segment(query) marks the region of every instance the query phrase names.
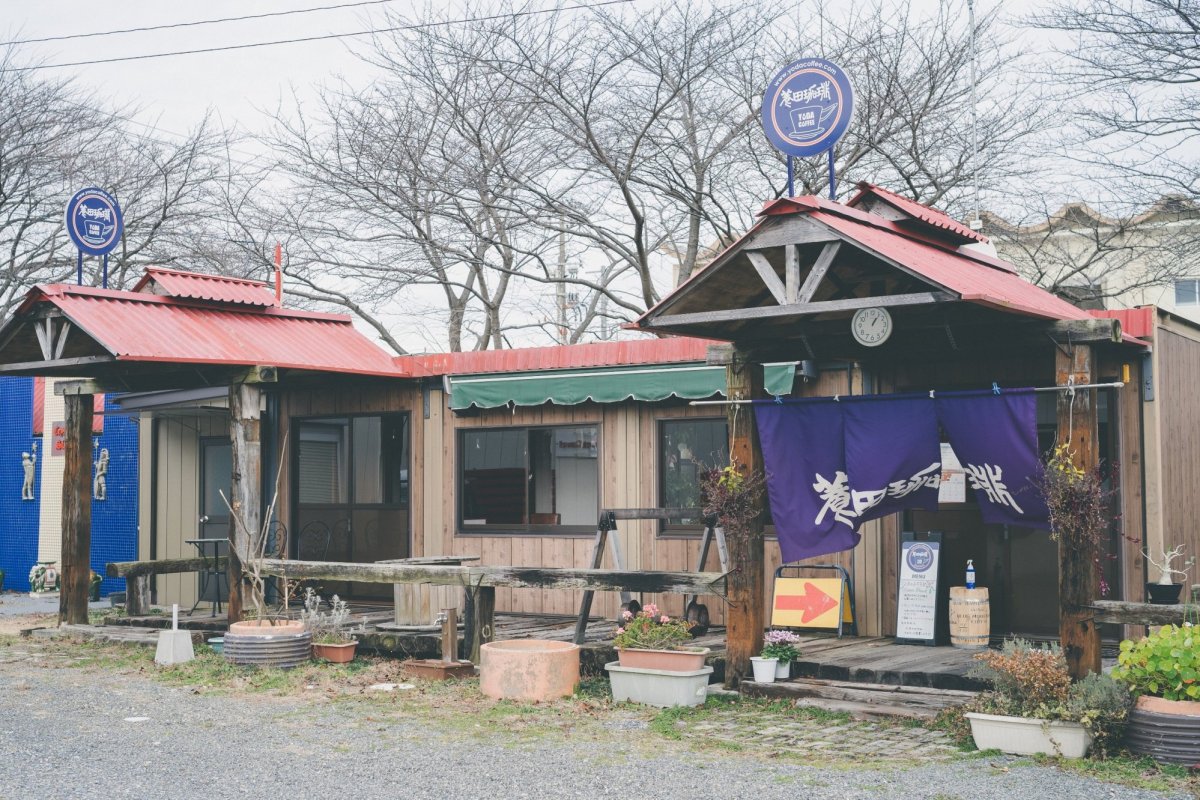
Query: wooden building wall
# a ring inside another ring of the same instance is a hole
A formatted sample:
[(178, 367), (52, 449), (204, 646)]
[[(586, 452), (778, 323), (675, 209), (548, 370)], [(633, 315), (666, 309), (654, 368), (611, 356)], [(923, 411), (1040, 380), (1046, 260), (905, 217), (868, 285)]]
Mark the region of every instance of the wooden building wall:
[[(1200, 461), (1200, 377), (1200, 328), (1161, 311), (1154, 338), (1154, 401), (1146, 403), (1147, 417), (1154, 416), (1156, 424), (1147, 424), (1147, 456), (1157, 463), (1160, 484), (1156, 512), (1152, 516), (1154, 523), (1147, 532), (1147, 543), (1153, 552), (1181, 544), (1186, 545), (1185, 558), (1200, 555)], [(1194, 566), (1189, 573), (1188, 583), (1200, 583), (1200, 574)], [(1150, 565), (1146, 580), (1158, 580), (1158, 570)]]
[[(227, 417), (223, 412), (201, 412), (197, 414), (142, 415), (139, 435), (142, 454), (152, 453), (152, 458), (142, 458), (139, 468), (139, 528), (146, 534), (139, 537), (139, 558), (149, 558), (152, 540), (155, 559), (174, 559), (196, 557), (197, 551), (186, 540), (198, 537), (200, 496), (199, 445), (201, 437), (228, 437)], [(179, 603), (185, 610), (195, 602), (198, 589), (196, 573), (156, 576), (154, 588), (158, 603)], [(157, 437), (157, 450), (151, 445)]]

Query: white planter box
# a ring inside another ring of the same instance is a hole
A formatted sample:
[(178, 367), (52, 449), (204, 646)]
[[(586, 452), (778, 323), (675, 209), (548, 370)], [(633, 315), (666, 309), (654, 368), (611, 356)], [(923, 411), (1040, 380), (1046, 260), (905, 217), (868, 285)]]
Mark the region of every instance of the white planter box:
[(1092, 744), (1092, 734), (1080, 723), (974, 713), (967, 713), (976, 746), (981, 750), (996, 749), (1010, 754), (1027, 755), (1043, 754), (1061, 756), (1067, 758), (1083, 758)]
[(699, 670), (689, 671), (674, 671), (624, 667), (616, 661), (607, 664), (605, 668), (609, 675), (614, 702), (630, 701), (659, 707), (696, 706), (705, 703), (709, 678), (713, 672), (713, 667), (706, 666)]

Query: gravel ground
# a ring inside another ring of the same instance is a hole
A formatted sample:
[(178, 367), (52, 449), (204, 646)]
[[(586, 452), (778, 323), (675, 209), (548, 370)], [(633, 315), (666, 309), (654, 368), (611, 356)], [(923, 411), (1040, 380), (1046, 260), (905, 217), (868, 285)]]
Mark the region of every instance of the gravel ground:
[(867, 798), (898, 797), (976, 800), (1053, 797), (1057, 800), (1091, 800), (1164, 797), (1168, 795), (1113, 786), (1051, 768), (1024, 765), (998, 759), (967, 759), (906, 769), (820, 769), (721, 752), (699, 752), (640, 730), (610, 731), (599, 741), (569, 733), (520, 743), (501, 731), (480, 735), (372, 714), (369, 706), (278, 697), (199, 694), (131, 673), (115, 675), (95, 669), (43, 668), (26, 662), (0, 663), (0, 799), (77, 797), (202, 799), (280, 797), (428, 798), (641, 798), (696, 800), (704, 798)]

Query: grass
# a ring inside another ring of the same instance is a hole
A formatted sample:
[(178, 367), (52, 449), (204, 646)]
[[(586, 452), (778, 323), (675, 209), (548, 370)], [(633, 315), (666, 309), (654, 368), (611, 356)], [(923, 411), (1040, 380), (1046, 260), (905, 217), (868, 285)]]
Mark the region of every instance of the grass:
[(1133, 788), (1169, 792), (1188, 792), (1200, 798), (1200, 777), (1190, 774), (1186, 767), (1169, 764), (1161, 764), (1148, 757), (1139, 757), (1125, 752), (1105, 759), (1066, 759), (1038, 756), (1032, 758), (1033, 762), (1047, 766), (1055, 766), (1065, 771), (1087, 776), (1106, 783), (1117, 784)]

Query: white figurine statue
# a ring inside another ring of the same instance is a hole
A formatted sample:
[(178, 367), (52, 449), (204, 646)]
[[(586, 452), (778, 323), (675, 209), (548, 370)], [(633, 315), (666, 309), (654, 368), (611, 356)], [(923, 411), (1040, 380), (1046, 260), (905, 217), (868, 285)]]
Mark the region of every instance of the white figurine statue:
[(100, 449), (99, 459), (95, 465), (95, 475), (93, 485), (93, 499), (101, 501), (106, 500), (106, 475), (109, 463), (109, 452), (107, 448)]
[(36, 449), (32, 452), (22, 452), (22, 459), (24, 477), (21, 500), (35, 500), (34, 490), (35, 467), (37, 459)]

